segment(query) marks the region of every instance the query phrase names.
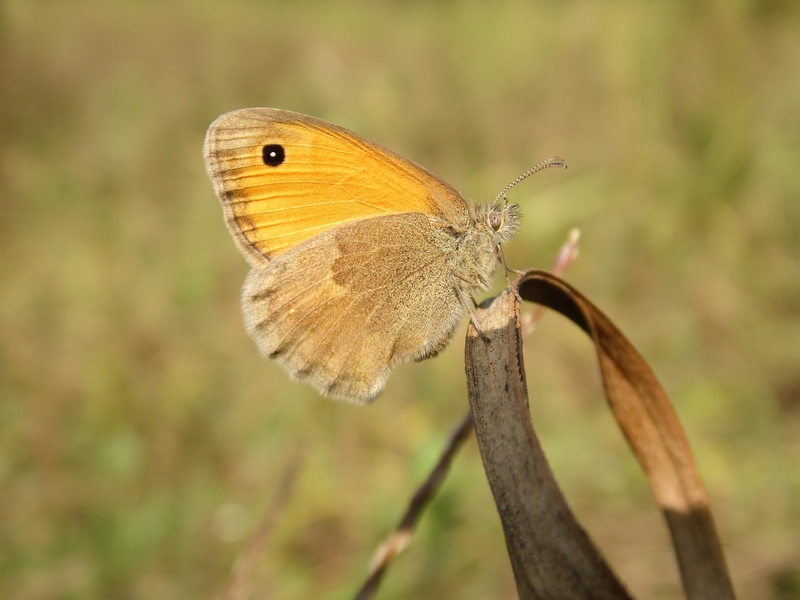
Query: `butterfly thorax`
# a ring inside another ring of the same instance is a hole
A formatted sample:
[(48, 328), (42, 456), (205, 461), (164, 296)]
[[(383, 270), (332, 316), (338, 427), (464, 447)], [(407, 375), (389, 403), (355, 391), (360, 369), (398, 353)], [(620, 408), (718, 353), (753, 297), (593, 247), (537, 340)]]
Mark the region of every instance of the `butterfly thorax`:
[(461, 234), (457, 244), (459, 250), (455, 255), (454, 274), (460, 281), (468, 283), (463, 288), (469, 293), (475, 291), (488, 289), (498, 262), (499, 246), (509, 241), (518, 230), (520, 222), (520, 213), (517, 205), (484, 204), (472, 206), (470, 212), (470, 224)]

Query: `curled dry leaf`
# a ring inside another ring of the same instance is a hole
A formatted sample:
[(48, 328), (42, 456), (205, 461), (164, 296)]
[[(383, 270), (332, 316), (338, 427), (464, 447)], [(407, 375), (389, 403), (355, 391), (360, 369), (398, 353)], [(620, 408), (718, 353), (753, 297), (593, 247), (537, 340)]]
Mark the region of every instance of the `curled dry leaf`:
[[(629, 595), (573, 516), (554, 479), (531, 425), (522, 355), (519, 309), (515, 294), (508, 291), (483, 305), (478, 316), (489, 342), (480, 338), (470, 326), (466, 351), (466, 366), (470, 401), (480, 450), (504, 529), (508, 549), (520, 598), (625, 598)], [(556, 276), (544, 271), (527, 271), (514, 282), (520, 298), (557, 310), (583, 329), (594, 342), (609, 406), (642, 467), (668, 523), (680, 570), (683, 586), (688, 598), (734, 598), (734, 594), (708, 502), (685, 435), (666, 394), (641, 356), (606, 316), (574, 288)]]

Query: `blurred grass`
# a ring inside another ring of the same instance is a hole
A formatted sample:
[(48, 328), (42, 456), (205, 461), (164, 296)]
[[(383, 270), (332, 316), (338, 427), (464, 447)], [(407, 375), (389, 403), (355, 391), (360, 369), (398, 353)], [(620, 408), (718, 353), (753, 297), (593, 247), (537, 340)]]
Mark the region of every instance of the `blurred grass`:
[[(743, 598), (800, 598), (800, 6), (788, 0), (651, 3), (609, 2), (278, 3), (30, 2), (7, 0), (0, 9), (0, 398), (0, 598), (190, 598), (218, 596), (297, 443), (307, 456), (293, 497), (253, 580), (263, 598), (350, 598), (377, 543), (395, 523), (465, 406), (461, 335), (439, 359), (398, 368), (381, 400), (366, 409), (328, 402), (260, 358), (242, 328), (238, 298), (246, 267), (228, 236), (201, 161), (205, 127), (220, 113), (245, 106), (275, 106), (305, 112), (350, 127), (419, 161), (475, 199), (488, 198), (532, 163), (556, 153), (567, 156), (571, 170), (541, 174), (511, 193), (526, 215), (522, 231), (505, 253), (513, 267), (548, 266), (571, 226), (583, 229), (582, 255), (567, 277), (616, 320), (652, 364), (679, 410), (710, 493), (737, 590)], [(589, 344), (558, 317), (548, 316), (525, 348), (534, 417), (549, 457), (575, 509), (635, 594), (650, 598), (681, 597), (668, 539), (642, 477), (604, 408)], [(411, 549), (395, 562), (380, 598), (514, 598), (514, 586), (499, 525), (474, 444), (470, 444), (424, 519)]]

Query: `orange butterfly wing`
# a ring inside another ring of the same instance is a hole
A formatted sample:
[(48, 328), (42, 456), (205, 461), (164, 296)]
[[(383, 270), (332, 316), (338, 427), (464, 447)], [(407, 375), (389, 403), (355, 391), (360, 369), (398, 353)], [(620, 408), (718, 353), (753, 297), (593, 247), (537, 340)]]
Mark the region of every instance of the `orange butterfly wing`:
[(469, 212), (465, 201), (453, 187), (413, 162), (348, 130), (312, 117), (284, 110), (265, 108), (251, 108), (230, 112), (216, 119), (208, 129), (204, 146), (206, 166), (222, 204), (226, 222), (241, 250), (253, 266), (264, 265), (264, 260), (339, 224), (373, 216), (417, 212), (442, 220), (459, 230), (469, 225)]

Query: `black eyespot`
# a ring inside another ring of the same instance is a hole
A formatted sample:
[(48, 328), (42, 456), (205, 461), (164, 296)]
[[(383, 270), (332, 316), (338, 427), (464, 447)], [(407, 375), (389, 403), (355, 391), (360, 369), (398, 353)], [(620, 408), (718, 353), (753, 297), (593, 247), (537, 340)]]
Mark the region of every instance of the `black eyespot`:
[(264, 164), (275, 167), (283, 163), (285, 159), (285, 150), (280, 144), (268, 144), (263, 147), (262, 155)]

